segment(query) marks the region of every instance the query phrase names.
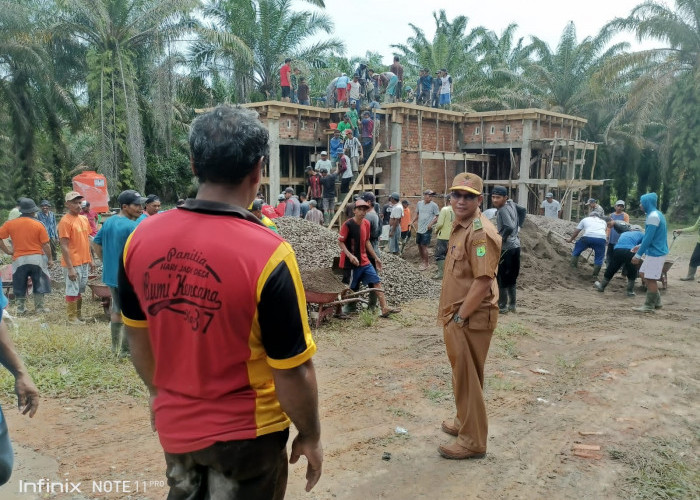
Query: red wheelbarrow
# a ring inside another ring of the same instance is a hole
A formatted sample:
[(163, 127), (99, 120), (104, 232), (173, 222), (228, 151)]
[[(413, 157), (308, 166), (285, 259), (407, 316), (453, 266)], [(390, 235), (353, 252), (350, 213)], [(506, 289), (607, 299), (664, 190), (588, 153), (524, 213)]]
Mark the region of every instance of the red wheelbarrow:
[(353, 303), (369, 303), (363, 296), (378, 289), (368, 289), (355, 292), (339, 281), (331, 269), (327, 268), (301, 272), (304, 289), (310, 320), (314, 320), (317, 329), (324, 319), (331, 316), (342, 318), (346, 317), (342, 312), (342, 305)]

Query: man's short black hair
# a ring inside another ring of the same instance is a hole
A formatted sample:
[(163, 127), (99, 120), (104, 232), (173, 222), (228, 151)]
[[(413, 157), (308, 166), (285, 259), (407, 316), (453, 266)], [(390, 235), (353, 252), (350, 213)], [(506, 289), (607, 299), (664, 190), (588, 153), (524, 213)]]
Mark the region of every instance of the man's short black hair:
[(196, 118), (192, 123), (189, 136), (190, 150), (195, 174), (201, 183), (206, 182), (237, 185), (256, 167), (262, 157), (269, 157), (269, 133), (258, 119), (258, 115), (255, 111), (242, 108), (222, 105)]
[(399, 57), (400, 56), (394, 56), (394, 61), (397, 62), (400, 60)]
[(291, 62), (291, 58), (286, 58), (284, 62), (287, 63)]

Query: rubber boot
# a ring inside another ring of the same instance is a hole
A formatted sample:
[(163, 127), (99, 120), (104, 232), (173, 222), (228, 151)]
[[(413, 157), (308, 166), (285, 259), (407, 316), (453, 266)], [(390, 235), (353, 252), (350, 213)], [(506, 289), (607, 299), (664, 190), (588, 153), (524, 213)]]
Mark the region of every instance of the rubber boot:
[(654, 306), (655, 309), (661, 309), (662, 307), (661, 300), (661, 296), (659, 291), (657, 291), (656, 294), (656, 300)]
[(687, 276), (683, 278), (680, 278), (681, 281), (692, 281), (695, 277), (696, 272), (697, 270), (697, 266), (689, 266)]
[(602, 281), (596, 281), (594, 285), (599, 292), (604, 292), (607, 285), (608, 285), (609, 281), (608, 279), (604, 278), (603, 277)]
[(78, 307), (77, 301), (72, 301), (70, 302), (66, 302), (67, 313), (68, 319), (68, 323), (78, 325), (84, 323), (78, 318), (77, 305)]
[(112, 353), (116, 355), (120, 352), (121, 348), (121, 338), (122, 324), (120, 323), (110, 322), (111, 338), (111, 346)]
[(378, 303), (378, 298), (376, 292), (372, 292), (369, 294), (368, 303), (368, 309), (371, 310), (376, 310)]
[(594, 265), (593, 272), (592, 276), (595, 278), (598, 278), (602, 265)]
[(633, 308), (634, 311), (647, 313), (651, 313), (655, 311), (655, 306), (657, 298), (657, 294), (647, 291), (645, 303), (642, 306)]
[(508, 293), (509, 301), (509, 305), (508, 307), (509, 311), (515, 313), (516, 311), (516, 285), (513, 285), (507, 289)]
[(504, 314), (508, 313), (507, 303), (508, 301), (508, 295), (506, 287), (499, 287), (499, 300), (498, 298), (499, 313)]
[(634, 289), (635, 281), (634, 279), (628, 279), (627, 290), (626, 288), (627, 295), (628, 297), (632, 297), (636, 296)]
[(77, 317), (81, 322), (83, 321), (82, 312), (82, 304), (83, 300), (80, 296), (76, 302), (77, 306)]
[(27, 313), (26, 308), (26, 297), (18, 298), (20, 297), (16, 298), (17, 309), (17, 313), (15, 313), (19, 316), (25, 315)]
[(445, 260), (441, 260), (436, 262), (437, 268), (436, 274), (432, 276), (432, 279), (436, 280), (440, 280), (443, 278), (444, 270), (444, 266)]
[(44, 306), (44, 294), (39, 293), (35, 293), (34, 296), (35, 313), (46, 313), (50, 312), (50, 310)]
[(572, 256), (571, 259), (570, 263), (570, 267), (575, 268), (577, 268), (580, 257), (581, 256)]

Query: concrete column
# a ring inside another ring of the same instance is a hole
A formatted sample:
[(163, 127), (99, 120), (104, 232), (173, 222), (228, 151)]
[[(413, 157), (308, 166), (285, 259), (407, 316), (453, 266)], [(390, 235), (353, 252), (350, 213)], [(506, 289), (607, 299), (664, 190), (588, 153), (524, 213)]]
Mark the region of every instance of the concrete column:
[(530, 141), (532, 136), (532, 131), (533, 125), (532, 120), (526, 120), (523, 124), (523, 131), (518, 186), (518, 199), (517, 203), (521, 206), (527, 208), (528, 206), (528, 191), (527, 183), (530, 178), (529, 172), (531, 157), (531, 145)]
[(280, 157), (279, 134), (279, 119), (268, 118), (269, 146), (270, 150), (269, 167), (269, 174), (270, 204), (275, 205), (281, 189), (280, 178)]
[(391, 156), (391, 167), (390, 192), (400, 192), (401, 164), (402, 138), (402, 123), (393, 122), (391, 125), (391, 146), (396, 153)]

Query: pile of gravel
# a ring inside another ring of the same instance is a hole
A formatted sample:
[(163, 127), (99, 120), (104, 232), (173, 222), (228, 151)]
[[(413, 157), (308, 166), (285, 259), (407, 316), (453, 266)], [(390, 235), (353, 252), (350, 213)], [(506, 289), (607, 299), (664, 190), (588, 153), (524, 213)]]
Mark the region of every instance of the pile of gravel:
[[(337, 243), (337, 233), (322, 226), (297, 217), (283, 217), (273, 220), (279, 229), (280, 234), (293, 246), (300, 269), (305, 271), (332, 267), (334, 258), (340, 256), (340, 250)], [(382, 284), (387, 293), (387, 300), (392, 303), (399, 303), (418, 298), (438, 298), (440, 291), (440, 282), (422, 276), (414, 266), (400, 258), (384, 252), (379, 256), (384, 267), (379, 274), (382, 280)]]

